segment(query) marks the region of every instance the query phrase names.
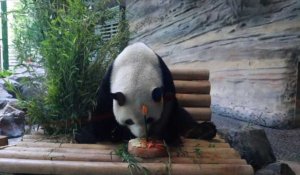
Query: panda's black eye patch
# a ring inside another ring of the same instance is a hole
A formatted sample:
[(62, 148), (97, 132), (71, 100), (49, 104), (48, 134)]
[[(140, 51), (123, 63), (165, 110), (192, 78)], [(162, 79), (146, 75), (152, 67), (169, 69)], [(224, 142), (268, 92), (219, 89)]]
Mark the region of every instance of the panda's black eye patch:
[(121, 106), (123, 106), (125, 103), (126, 99), (124, 94), (120, 92), (115, 92), (117, 93), (112, 93), (112, 98), (116, 100), (117, 100), (118, 104)]
[(158, 87), (156, 88), (152, 91), (152, 99), (156, 102), (160, 102), (162, 97), (162, 88)]
[(126, 121), (125, 119), (125, 124), (128, 125), (133, 125), (134, 123), (132, 119), (127, 119)]
[(154, 120), (152, 117), (150, 117), (146, 119), (146, 123), (149, 124), (155, 121)]

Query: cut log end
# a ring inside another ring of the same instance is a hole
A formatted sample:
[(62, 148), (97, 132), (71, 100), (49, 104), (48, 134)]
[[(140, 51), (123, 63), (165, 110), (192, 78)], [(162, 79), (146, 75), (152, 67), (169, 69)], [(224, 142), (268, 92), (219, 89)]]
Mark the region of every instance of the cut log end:
[(8, 145), (8, 140), (7, 136), (0, 135), (0, 146), (4, 146)]

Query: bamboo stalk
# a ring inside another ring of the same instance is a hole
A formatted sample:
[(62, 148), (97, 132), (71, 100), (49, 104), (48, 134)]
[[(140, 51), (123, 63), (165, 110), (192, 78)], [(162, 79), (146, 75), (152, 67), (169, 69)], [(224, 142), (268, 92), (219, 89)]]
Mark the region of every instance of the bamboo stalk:
[(198, 94), (209, 94), (211, 89), (210, 82), (208, 80), (192, 81), (174, 80), (174, 82), (177, 94), (178, 93), (184, 93), (189, 94), (193, 93)]
[(210, 108), (206, 107), (207, 108), (202, 107), (204, 108), (197, 107), (199, 108), (193, 107), (195, 108), (191, 107), (186, 107), (188, 108), (183, 108), (189, 112), (192, 117), (196, 120), (205, 121), (209, 121), (211, 120), (211, 116), (212, 112)]
[(209, 80), (209, 72), (210, 71), (201, 69), (183, 68), (171, 68), (170, 70), (172, 74), (174, 80)]
[(211, 97), (210, 95), (202, 94), (176, 94), (176, 98), (177, 98), (180, 105), (184, 107), (210, 107), (211, 101)]
[(8, 145), (8, 140), (7, 136), (0, 135), (0, 146), (4, 146)]
[[(107, 175), (116, 174), (129, 174), (128, 163), (110, 162), (90, 162), (60, 161), (38, 160), (30, 160), (12, 159), (0, 158), (0, 172), (9, 173), (17, 173), (40, 174), (64, 174), (81, 175), (83, 174), (88, 175), (92, 175), (94, 174), (99, 175), (103, 174)], [(253, 171), (252, 167), (248, 165), (230, 164), (177, 164), (173, 163), (175, 164), (171, 164), (171, 171), (172, 175), (182, 174), (197, 175), (238, 175), (253, 175)], [(166, 174), (166, 165), (161, 163), (144, 163), (139, 164), (152, 172), (152, 174)], [(133, 173), (136, 174), (143, 174), (143, 172)]]

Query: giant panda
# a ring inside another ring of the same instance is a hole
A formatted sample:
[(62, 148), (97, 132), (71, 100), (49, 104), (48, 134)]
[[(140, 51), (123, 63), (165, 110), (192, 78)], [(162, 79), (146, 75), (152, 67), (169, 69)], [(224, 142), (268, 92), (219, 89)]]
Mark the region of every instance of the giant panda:
[[(137, 137), (146, 137), (146, 132), (149, 137), (165, 140), (167, 144), (176, 144), (180, 143), (180, 137), (183, 136), (190, 138), (209, 139), (213, 138), (216, 133), (216, 126), (211, 122), (197, 123), (178, 103), (175, 94), (175, 88), (171, 73), (159, 55), (143, 43), (135, 43), (126, 47), (117, 57), (113, 62), (106, 73), (102, 81), (97, 100), (98, 104), (93, 114), (90, 122), (76, 133), (75, 138), (79, 143), (93, 143), (99, 141), (118, 141), (127, 140)], [(148, 113), (145, 119), (142, 109), (143, 105), (147, 107)]]

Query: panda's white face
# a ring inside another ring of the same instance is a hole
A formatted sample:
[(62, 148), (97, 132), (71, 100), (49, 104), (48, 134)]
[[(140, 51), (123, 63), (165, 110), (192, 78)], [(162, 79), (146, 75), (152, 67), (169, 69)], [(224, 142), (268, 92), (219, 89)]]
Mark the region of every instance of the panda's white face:
[[(160, 119), (163, 110), (162, 91), (163, 82), (162, 81), (162, 75), (158, 59), (154, 52), (144, 44), (140, 43), (136, 43), (127, 47), (115, 60), (113, 66), (111, 78), (111, 92), (113, 95), (113, 111), (117, 122), (122, 125), (127, 126), (135, 137), (142, 137), (146, 136), (146, 122), (148, 130)], [(142, 109), (143, 104), (148, 108), (148, 113), (146, 117), (146, 121)]]
[[(163, 107), (162, 100), (158, 101), (154, 101), (152, 98), (152, 92), (150, 91), (147, 93), (141, 93), (137, 92), (137, 95), (127, 94), (128, 95), (118, 92), (119, 96), (123, 96), (124, 101), (120, 103), (120, 97), (116, 97), (113, 101), (113, 109), (116, 119), (118, 123), (125, 126), (129, 128), (133, 135), (137, 137), (146, 137), (146, 123), (148, 131), (154, 123), (160, 119)], [(143, 112), (143, 106), (147, 107), (148, 111), (146, 115)]]

